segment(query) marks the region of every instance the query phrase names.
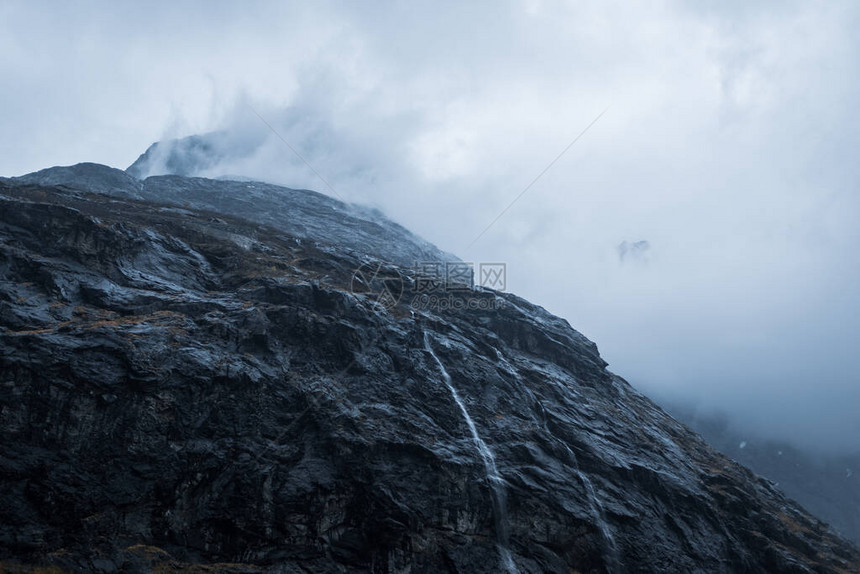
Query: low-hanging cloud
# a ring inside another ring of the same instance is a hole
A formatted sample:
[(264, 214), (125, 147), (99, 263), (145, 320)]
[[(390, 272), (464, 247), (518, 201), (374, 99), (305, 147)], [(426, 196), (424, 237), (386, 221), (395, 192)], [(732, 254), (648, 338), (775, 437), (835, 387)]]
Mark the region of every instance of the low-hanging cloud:
[[(856, 254), (860, 246), (857, 150), (860, 48), (855, 30), (860, 10), (852, 3), (678, 3), (630, 4), (532, 1), (485, 5), (391, 3), (375, 6), (259, 4), (252, 9), (216, 4), (72, 11), (58, 10), (35, 26), (29, 4), (7, 5), (0, 29), (0, 70), (15, 88), (1, 95), (5, 138), (0, 144), (0, 171), (8, 176), (53, 165), (95, 160), (125, 168), (154, 140), (216, 131), (215, 148), (194, 170), (197, 175), (250, 177), (319, 191), (376, 207), (465, 261), (506, 261), (509, 288), (560, 314), (597, 343), (614, 370), (651, 394), (728, 410), (739, 426), (819, 449), (860, 449), (860, 369)], [(473, 239), (608, 105), (609, 111), (472, 246)]]

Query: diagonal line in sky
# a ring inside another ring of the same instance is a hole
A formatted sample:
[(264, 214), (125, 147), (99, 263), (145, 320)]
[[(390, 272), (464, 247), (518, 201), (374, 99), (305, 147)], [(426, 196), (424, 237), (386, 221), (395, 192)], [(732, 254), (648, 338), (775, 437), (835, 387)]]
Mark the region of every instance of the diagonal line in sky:
[(466, 248), (467, 251), (525, 194), (529, 191), (542, 176), (546, 174), (561, 157), (580, 139), (586, 134), (589, 130), (606, 112), (609, 108), (607, 107), (599, 114), (549, 163), (504, 209), (493, 220)]
[(253, 113), (267, 126), (269, 130), (289, 148), (295, 156), (299, 158), (325, 185), (332, 193), (345, 203), (348, 203), (334, 188), (291, 144), (265, 119), (249, 104), (246, 104)]

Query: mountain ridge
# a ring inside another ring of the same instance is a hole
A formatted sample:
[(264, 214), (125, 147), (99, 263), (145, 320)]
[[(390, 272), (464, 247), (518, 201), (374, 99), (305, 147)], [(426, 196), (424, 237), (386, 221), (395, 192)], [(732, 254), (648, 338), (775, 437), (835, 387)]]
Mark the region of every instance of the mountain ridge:
[(833, 455), (818, 455), (799, 449), (787, 442), (761, 438), (753, 433), (743, 432), (733, 427), (726, 416), (707, 412), (697, 412), (693, 407), (675, 404), (668, 401), (658, 401), (668, 413), (700, 434), (716, 449), (759, 474), (773, 481), (784, 492), (814, 514), (832, 525), (843, 536), (855, 544), (860, 544), (860, 453), (837, 456)]
[[(335, 200), (262, 186), (255, 191), (256, 207), (246, 205), (247, 184), (168, 175), (144, 180), (141, 198), (122, 190), (95, 191), (114, 183), (86, 181), (59, 182), (61, 171), (0, 182), (0, 424), (5, 438), (0, 464), (0, 560), (3, 568), (49, 566), (70, 571), (169, 571), (203, 567), (222, 572), (599, 572), (851, 572), (860, 569), (859, 552), (762, 478), (723, 456), (608, 369), (596, 346), (566, 321), (512, 294), (477, 289), (452, 295), (478, 304), (421, 309), (417, 278), (408, 258), (424, 244), (398, 245), (394, 252), (406, 265), (385, 258), (384, 239), (405, 241), (397, 228), (326, 208)], [(356, 271), (369, 263), (403, 280), (402, 295), (393, 305), (380, 305), (373, 278), (355, 290)], [(301, 217), (238, 216), (273, 201)], [(378, 242), (363, 246), (348, 237), (355, 227)]]
[(384, 216), (379, 210), (346, 203), (315, 191), (294, 189), (258, 181), (215, 180), (169, 174), (148, 177), (141, 180), (122, 170), (95, 163), (80, 163), (72, 166), (56, 166), (14, 178), (12, 182), (55, 185), (116, 196), (237, 215), (260, 224), (275, 226), (300, 238), (325, 241), (337, 245), (362, 251), (403, 266), (409, 266), (421, 261), (460, 261), (457, 257), (440, 249)]

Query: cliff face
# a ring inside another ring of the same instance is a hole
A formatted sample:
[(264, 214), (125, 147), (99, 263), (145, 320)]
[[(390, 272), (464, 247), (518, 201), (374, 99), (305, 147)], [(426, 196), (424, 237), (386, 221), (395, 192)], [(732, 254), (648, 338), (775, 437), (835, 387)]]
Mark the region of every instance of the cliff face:
[(785, 493), (831, 525), (840, 534), (855, 544), (860, 544), (860, 454), (813, 454), (799, 449), (786, 442), (770, 440), (732, 428), (724, 415), (697, 412), (693, 407), (668, 403), (661, 403), (674, 417), (688, 425), (719, 451), (772, 481)]
[[(206, 563), (212, 571), (342, 572), (860, 572), (859, 553), (765, 481), (725, 458), (608, 370), (594, 345), (564, 321), (513, 295), (484, 291), (459, 294), (474, 304), (432, 309), (415, 305), (415, 285), (408, 269), (380, 262), (380, 253), (348, 242), (350, 219), (328, 216), (328, 233), (316, 233), (306, 193), (265, 186), (249, 201), (237, 183), (173, 177), (108, 195), (86, 191), (87, 184), (25, 179), (0, 182), (0, 554), (3, 566), (50, 564), (69, 571), (171, 571)], [(292, 226), (279, 226), (270, 212), (237, 218), (228, 206), (245, 202), (247, 212), (280, 202), (293, 206)], [(402, 257), (429, 247), (378, 218), (377, 237), (399, 236)], [(397, 305), (379, 305), (380, 277), (403, 278)], [(354, 275), (363, 265), (375, 274)]]

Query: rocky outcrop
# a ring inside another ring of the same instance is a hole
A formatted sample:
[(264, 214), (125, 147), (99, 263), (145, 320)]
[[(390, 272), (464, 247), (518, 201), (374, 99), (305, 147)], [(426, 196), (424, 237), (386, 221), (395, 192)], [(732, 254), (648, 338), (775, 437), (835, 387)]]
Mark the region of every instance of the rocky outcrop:
[(142, 179), (155, 175), (205, 176), (207, 172), (218, 167), (222, 162), (249, 157), (257, 151), (263, 140), (253, 134), (242, 134), (226, 131), (217, 131), (181, 138), (155, 142), (128, 167), (126, 171), (135, 178)]
[(297, 190), (259, 182), (222, 180), (162, 175), (139, 180), (120, 170), (93, 163), (84, 163), (71, 166), (50, 168), (12, 179), (12, 183), (62, 186), (71, 190), (102, 193), (122, 199), (138, 199), (178, 208), (227, 214), (277, 229), (299, 240), (322, 241), (342, 251), (348, 251), (358, 255), (367, 255), (405, 267), (424, 261), (457, 261), (456, 257), (443, 251), (387, 218), (379, 211), (361, 206), (347, 204), (322, 194), (306, 190)]
[[(173, 176), (143, 185), (144, 196), (108, 195), (19, 181), (0, 183), (0, 556), (4, 569), (44, 566), (84, 571), (396, 572), (858, 572), (859, 553), (764, 480), (718, 453), (607, 369), (594, 344), (561, 319), (513, 295), (481, 290), (458, 294), (475, 304), (431, 309), (417, 306), (411, 272), (310, 227), (299, 237), (290, 226), (264, 225), (231, 215), (226, 207), (243, 201), (236, 182), (207, 182)], [(379, 305), (374, 280), (355, 283), (354, 271), (364, 265), (404, 281), (397, 305)], [(260, 186), (260, 201), (274, 201), (271, 188)], [(300, 191), (276, 199), (301, 203)], [(205, 199), (220, 188), (225, 204)]]
[(698, 412), (694, 407), (666, 402), (661, 404), (678, 420), (683, 422), (699, 433), (716, 449), (775, 483), (780, 489), (807, 509), (830, 524), (835, 530), (855, 544), (860, 544), (860, 454), (812, 453), (797, 448), (788, 442), (764, 439), (752, 433), (744, 432), (732, 427), (725, 415), (707, 412)]

